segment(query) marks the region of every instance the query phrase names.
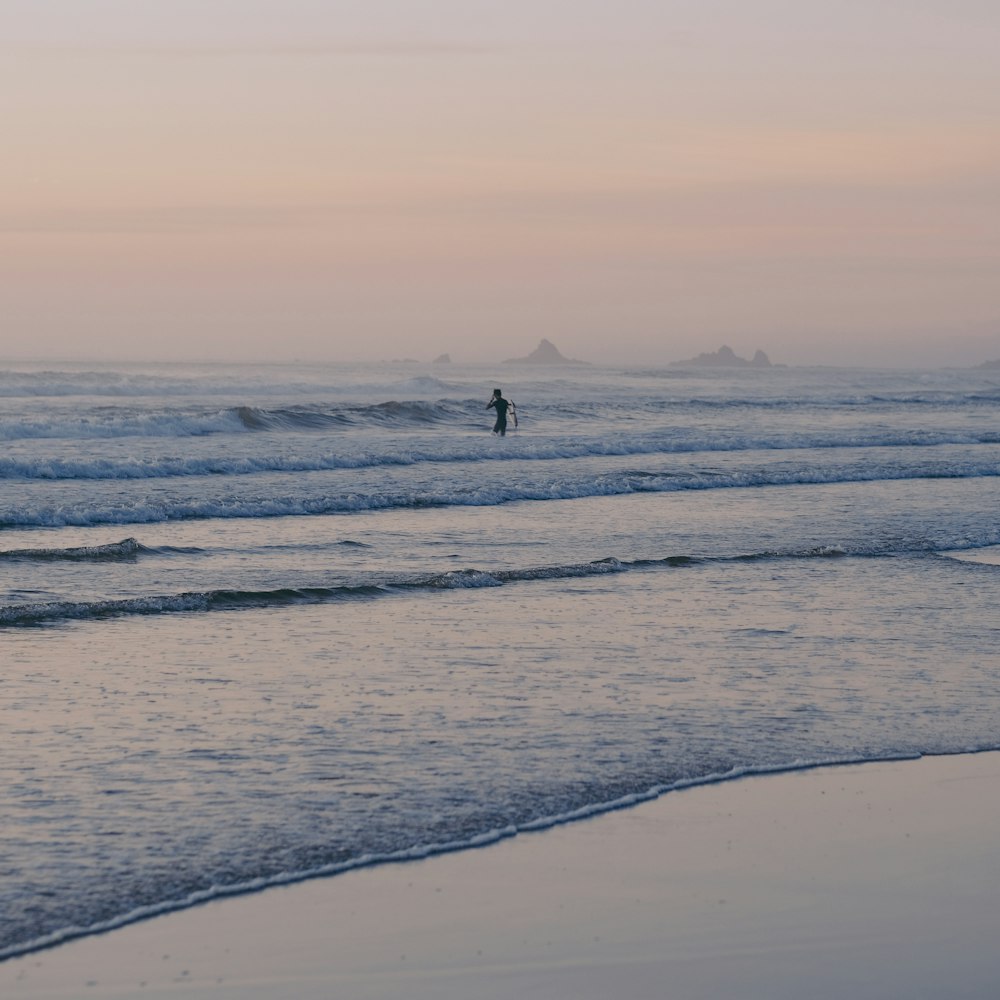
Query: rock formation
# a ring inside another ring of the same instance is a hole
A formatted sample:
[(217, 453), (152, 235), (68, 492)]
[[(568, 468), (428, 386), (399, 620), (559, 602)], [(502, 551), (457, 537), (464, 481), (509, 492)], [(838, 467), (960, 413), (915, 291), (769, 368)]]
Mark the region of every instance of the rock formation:
[(526, 357), (507, 359), (504, 364), (549, 364), (582, 365), (589, 363), (567, 358), (548, 340), (543, 338), (536, 349)]
[(672, 362), (673, 366), (707, 367), (750, 367), (763, 368), (772, 367), (772, 363), (763, 350), (757, 350), (752, 360), (748, 360), (739, 356), (729, 347), (724, 345), (714, 352), (701, 353), (696, 357), (688, 360)]

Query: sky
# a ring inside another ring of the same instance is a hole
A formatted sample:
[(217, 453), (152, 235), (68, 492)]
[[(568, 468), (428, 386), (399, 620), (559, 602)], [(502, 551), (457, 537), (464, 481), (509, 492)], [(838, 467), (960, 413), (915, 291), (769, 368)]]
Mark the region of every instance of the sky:
[(602, 363), (666, 363), (721, 346), (791, 364), (966, 365), (1000, 357), (1000, 3), (983, 0), (430, 0), (2, 0), (0, 24), (0, 359), (355, 361), (400, 357), (483, 362), (524, 355), (547, 337), (567, 355)]

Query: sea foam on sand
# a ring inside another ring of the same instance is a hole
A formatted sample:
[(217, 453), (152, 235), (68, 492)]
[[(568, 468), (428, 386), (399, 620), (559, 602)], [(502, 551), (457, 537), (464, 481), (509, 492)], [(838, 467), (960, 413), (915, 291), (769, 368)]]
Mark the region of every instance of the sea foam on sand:
[(495, 998), (694, 998), (796, 998), (980, 998), (1000, 995), (1000, 753), (828, 768), (748, 778), (670, 793), (655, 802), (482, 848), (408, 863), (390, 864), (208, 904), (0, 964), (0, 995), (6, 998), (309, 998), (380, 998), (488, 1000)]

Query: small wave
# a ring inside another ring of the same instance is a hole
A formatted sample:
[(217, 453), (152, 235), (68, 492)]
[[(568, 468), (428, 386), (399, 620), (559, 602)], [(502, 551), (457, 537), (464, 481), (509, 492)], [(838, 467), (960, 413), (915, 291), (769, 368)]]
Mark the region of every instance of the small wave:
[(379, 423), (400, 424), (432, 424), (440, 422), (452, 416), (454, 411), (443, 403), (435, 403), (416, 401), (406, 402), (388, 401), (364, 409), (364, 415)]
[(850, 555), (882, 554), (883, 553), (874, 551), (875, 547), (858, 551), (850, 552), (841, 545), (825, 545), (798, 551), (768, 550), (734, 557), (740, 561), (760, 561), (784, 558), (809, 558), (832, 559), (840, 558)]
[(218, 590), (171, 595), (83, 602), (46, 602), (0, 606), (0, 626), (30, 626), (64, 621), (167, 614), (255, 609), (368, 598), (386, 593), (384, 588), (376, 586), (312, 588), (284, 588), (267, 591)]
[(64, 601), (26, 603), (0, 606), (0, 626), (32, 626), (60, 621), (266, 608), (360, 600), (387, 597), (399, 592), (428, 591), (502, 586), (506, 583), (585, 576), (623, 570), (628, 565), (617, 560), (599, 560), (592, 563), (490, 572), (468, 569), (423, 578), (401, 577), (373, 585), (322, 587), (291, 587), (260, 591), (226, 589), (134, 598), (76, 602)]
[(442, 401), (436, 402), (418, 400), (402, 401), (390, 400), (372, 404), (345, 404), (334, 407), (319, 404), (273, 409), (245, 406), (234, 408), (233, 413), (245, 429), (256, 431), (334, 430), (367, 425), (390, 426), (426, 426), (452, 419), (459, 415), (460, 408)]
[(239, 406), (232, 411), (244, 429), (258, 431), (289, 430), (325, 430), (350, 426), (353, 422), (347, 414), (313, 406), (304, 406), (279, 409), (265, 409), (249, 406)]
[(131, 407), (102, 406), (84, 411), (56, 411), (42, 418), (38, 417), (6, 420), (0, 425), (0, 440), (8, 441), (33, 440), (108, 440), (122, 438), (185, 438), (230, 433), (241, 430), (235, 411), (211, 409), (178, 409), (138, 411)]
[(101, 545), (58, 548), (0, 550), (0, 559), (31, 561), (104, 561), (131, 560), (141, 554), (151, 551), (139, 543), (137, 539), (130, 537), (120, 541)]
[(449, 572), (429, 578), (420, 585), (438, 589), (470, 589), (503, 586), (503, 581), (497, 575), (470, 569)]
[(874, 549), (863, 548), (851, 553), (839, 546), (824, 546), (803, 550), (773, 551), (725, 556), (700, 556), (676, 554), (658, 558), (623, 560), (612, 557), (579, 563), (486, 571), (470, 568), (424, 577), (403, 577), (385, 579), (376, 584), (324, 587), (289, 587), (260, 591), (226, 589), (134, 598), (77, 602), (63, 601), (23, 603), (0, 606), (0, 627), (34, 626), (64, 621), (167, 614), (230, 611), (377, 599), (407, 592), (489, 588), (522, 583), (576, 579), (655, 568), (680, 570), (701, 565), (770, 560), (884, 555)]
[(0, 440), (108, 440), (120, 438), (184, 438), (247, 432), (328, 432), (359, 427), (421, 428), (447, 422), (458, 422), (478, 413), (478, 407), (470, 403), (391, 400), (377, 403), (332, 405), (314, 404), (270, 408), (246, 405), (217, 409), (187, 407), (138, 411), (134, 407), (100, 406), (80, 411), (56, 411), (46, 416), (5, 420), (0, 425)]
[(189, 403), (148, 406), (124, 403), (55, 408), (44, 415), (23, 416), (0, 423), (0, 440), (98, 440), (134, 437), (151, 438), (181, 438), (245, 432), (278, 432), (333, 431), (359, 427), (424, 427), (479, 415), (479, 407), (474, 401), (389, 400), (373, 403), (313, 403), (273, 407), (242, 405), (220, 408)]

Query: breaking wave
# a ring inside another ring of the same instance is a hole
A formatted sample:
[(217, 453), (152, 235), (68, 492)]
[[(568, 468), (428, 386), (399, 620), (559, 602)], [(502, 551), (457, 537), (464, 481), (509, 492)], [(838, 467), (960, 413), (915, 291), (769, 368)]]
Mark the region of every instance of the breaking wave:
[(545, 470), (543, 476), (518, 478), (463, 476), (431, 478), (424, 483), (392, 488), (378, 477), (348, 484), (296, 483), (293, 493), (283, 481), (267, 485), (271, 489), (211, 496), (192, 496), (183, 490), (174, 497), (165, 492), (48, 504), (0, 506), (0, 527), (45, 527), (144, 524), (188, 520), (250, 518), (340, 514), (382, 510), (456, 506), (494, 506), (520, 501), (568, 500), (639, 493), (935, 479), (971, 479), (1000, 477), (1000, 462), (992, 458), (962, 458), (950, 457), (873, 462), (864, 458), (821, 465), (801, 457), (760, 467), (747, 460), (734, 468), (677, 465), (664, 470), (616, 469), (601, 471)]
[[(425, 436), (413, 441), (383, 441), (363, 446), (352, 442), (324, 451), (263, 451), (246, 449), (206, 455), (181, 455), (73, 457), (0, 457), (0, 479), (49, 480), (123, 480), (278, 473), (300, 473), (441, 463), (535, 461), (651, 455), (727, 454), (755, 451), (775, 452), (814, 449), (830, 452), (840, 449), (889, 449), (953, 447), (974, 447), (1000, 443), (1000, 430), (954, 433), (926, 430), (889, 433), (880, 430), (847, 432), (717, 433), (666, 429), (638, 434), (614, 434), (587, 438), (509, 436), (501, 449), (482, 435), (449, 434), (438, 439)], [(259, 423), (297, 421), (301, 430), (311, 421), (343, 422), (346, 416), (297, 411), (293, 416), (278, 411), (256, 412), (240, 419)], [(426, 410), (420, 418), (411, 415), (407, 418), (411, 425), (447, 419)]]
[(80, 440), (136, 437), (149, 438), (183, 438), (246, 432), (336, 431), (359, 427), (425, 427), (458, 420), (477, 411), (476, 404), (451, 401), (390, 400), (376, 403), (304, 404), (274, 408), (244, 405), (215, 409), (203, 407), (171, 407), (164, 409), (138, 409), (134, 406), (105, 406), (56, 410), (50, 413), (0, 422), (0, 440)]

